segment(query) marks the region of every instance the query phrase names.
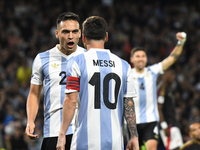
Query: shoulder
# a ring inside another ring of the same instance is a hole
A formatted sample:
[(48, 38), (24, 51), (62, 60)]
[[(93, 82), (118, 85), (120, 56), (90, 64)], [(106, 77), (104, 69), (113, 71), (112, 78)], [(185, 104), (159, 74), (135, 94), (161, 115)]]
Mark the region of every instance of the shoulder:
[(162, 67), (162, 63), (160, 62), (155, 64), (154, 64), (147, 67), (149, 72), (150, 71), (151, 71), (157, 74), (158, 73), (162, 74), (163, 72)]
[(76, 62), (77, 64), (81, 64), (84, 60), (85, 62), (85, 55), (84, 57), (85, 53), (81, 53), (77, 55), (75, 55), (75, 56), (70, 58), (68, 63), (72, 63)]
[(49, 56), (50, 51), (51, 53), (55, 51), (57, 49), (54, 47), (50, 49), (43, 52), (38, 53), (36, 57), (41, 57), (41, 58)]
[(195, 142), (192, 140), (188, 141), (181, 147), (181, 150), (187, 150), (187, 148), (188, 148)]
[(77, 51), (82, 53), (87, 51), (86, 50), (86, 49), (77, 45)]
[(153, 69), (151, 68), (156, 68), (160, 67), (161, 63), (158, 63), (150, 65), (146, 68)]

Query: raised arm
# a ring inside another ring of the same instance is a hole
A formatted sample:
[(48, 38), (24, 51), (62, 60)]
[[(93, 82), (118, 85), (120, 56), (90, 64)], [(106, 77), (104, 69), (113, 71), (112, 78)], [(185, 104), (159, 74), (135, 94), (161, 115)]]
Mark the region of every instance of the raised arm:
[(126, 150), (130, 149), (131, 150), (139, 150), (138, 138), (138, 134), (136, 124), (136, 118), (135, 109), (134, 102), (132, 97), (125, 97), (124, 100), (124, 107), (125, 111), (124, 109), (125, 118), (127, 122), (129, 130), (130, 131), (131, 137), (127, 145)]
[(67, 93), (64, 100), (63, 105), (63, 118), (60, 130), (58, 139), (57, 144), (57, 150), (64, 150), (65, 148), (65, 146), (66, 142), (65, 137), (67, 131), (73, 118), (75, 112), (77, 100), (78, 94), (78, 92), (75, 92), (71, 93)]
[(34, 135), (35, 123), (34, 123), (39, 107), (40, 95), (42, 87), (42, 85), (37, 85), (31, 84), (30, 89), (29, 95), (28, 96), (26, 108), (27, 108), (27, 126), (25, 131), (29, 138), (32, 139), (37, 139), (39, 138), (38, 135)]
[(168, 57), (162, 61), (162, 65), (163, 71), (167, 70), (170, 66), (174, 64), (181, 54), (183, 49), (184, 44), (186, 40), (186, 33), (182, 32), (178, 32), (176, 35), (176, 37), (178, 41), (177, 45), (176, 46)]

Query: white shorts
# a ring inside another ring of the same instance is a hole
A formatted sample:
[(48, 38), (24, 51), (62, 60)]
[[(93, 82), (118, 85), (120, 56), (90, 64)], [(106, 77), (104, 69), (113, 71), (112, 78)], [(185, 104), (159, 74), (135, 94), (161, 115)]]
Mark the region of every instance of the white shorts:
[(184, 144), (183, 143), (182, 137), (180, 131), (178, 127), (171, 127), (170, 132), (170, 141), (166, 135), (165, 136), (164, 130), (160, 130), (160, 135), (162, 140), (165, 147), (169, 147), (170, 150), (174, 149), (175, 148), (180, 147)]

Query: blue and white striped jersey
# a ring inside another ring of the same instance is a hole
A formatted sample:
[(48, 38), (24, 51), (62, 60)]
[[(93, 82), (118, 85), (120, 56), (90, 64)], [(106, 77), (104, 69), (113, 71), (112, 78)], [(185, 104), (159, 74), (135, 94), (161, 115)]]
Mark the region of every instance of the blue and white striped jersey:
[[(80, 89), (79, 93), (80, 101), (80, 105), (78, 115), (76, 119), (76, 127), (75, 132), (73, 136), (71, 147), (72, 150), (80, 149), (83, 150), (107, 150), (105, 149), (114, 150), (123, 150), (124, 145), (123, 142), (122, 130), (124, 106), (123, 99), (125, 97), (136, 97), (136, 91), (134, 87), (130, 65), (125, 61), (110, 52), (110, 50), (100, 49), (95, 49), (91, 48), (89, 51), (79, 55), (70, 60), (67, 66), (67, 75), (69, 72), (69, 76), (76, 77), (80, 78)], [(65, 92), (68, 93), (72, 92), (75, 90), (66, 89)]]
[[(62, 110), (64, 98), (65, 96), (64, 91), (66, 87), (66, 67), (68, 62), (70, 58), (76, 55), (80, 54), (84, 52), (84, 49), (78, 46), (76, 51), (70, 55), (68, 56), (59, 51), (59, 50), (56, 45), (55, 47), (47, 51), (38, 54), (35, 59), (32, 68), (32, 74), (31, 83), (37, 85), (43, 85), (44, 91), (44, 128), (43, 126), (44, 137), (57, 137), (59, 134), (60, 128), (62, 121)], [(71, 124), (66, 134), (73, 134), (74, 127)]]
[(136, 122), (137, 124), (153, 122), (155, 121), (159, 121), (159, 118), (157, 104), (157, 92), (156, 83), (158, 75), (162, 74), (163, 73), (162, 64), (160, 63), (147, 67), (145, 67), (144, 72), (141, 74), (137, 73), (135, 69), (136, 68), (131, 69), (133, 74), (133, 79), (136, 91), (137, 91), (138, 95), (134, 100), (135, 104), (136, 116)]

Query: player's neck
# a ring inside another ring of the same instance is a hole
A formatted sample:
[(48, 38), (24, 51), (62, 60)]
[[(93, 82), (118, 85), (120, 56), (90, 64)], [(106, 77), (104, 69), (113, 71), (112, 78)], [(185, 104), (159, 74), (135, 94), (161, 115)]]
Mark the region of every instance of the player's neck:
[(91, 40), (87, 43), (86, 44), (86, 49), (88, 50), (92, 48), (104, 49), (104, 41), (102, 40)]
[(74, 52), (76, 51), (77, 47), (77, 45), (76, 45), (74, 50), (67, 50), (61, 47), (60, 44), (57, 44), (57, 47), (59, 51), (68, 56), (69, 55)]
[(135, 68), (136, 72), (140, 74), (142, 74), (144, 71), (144, 67), (143, 69)]

